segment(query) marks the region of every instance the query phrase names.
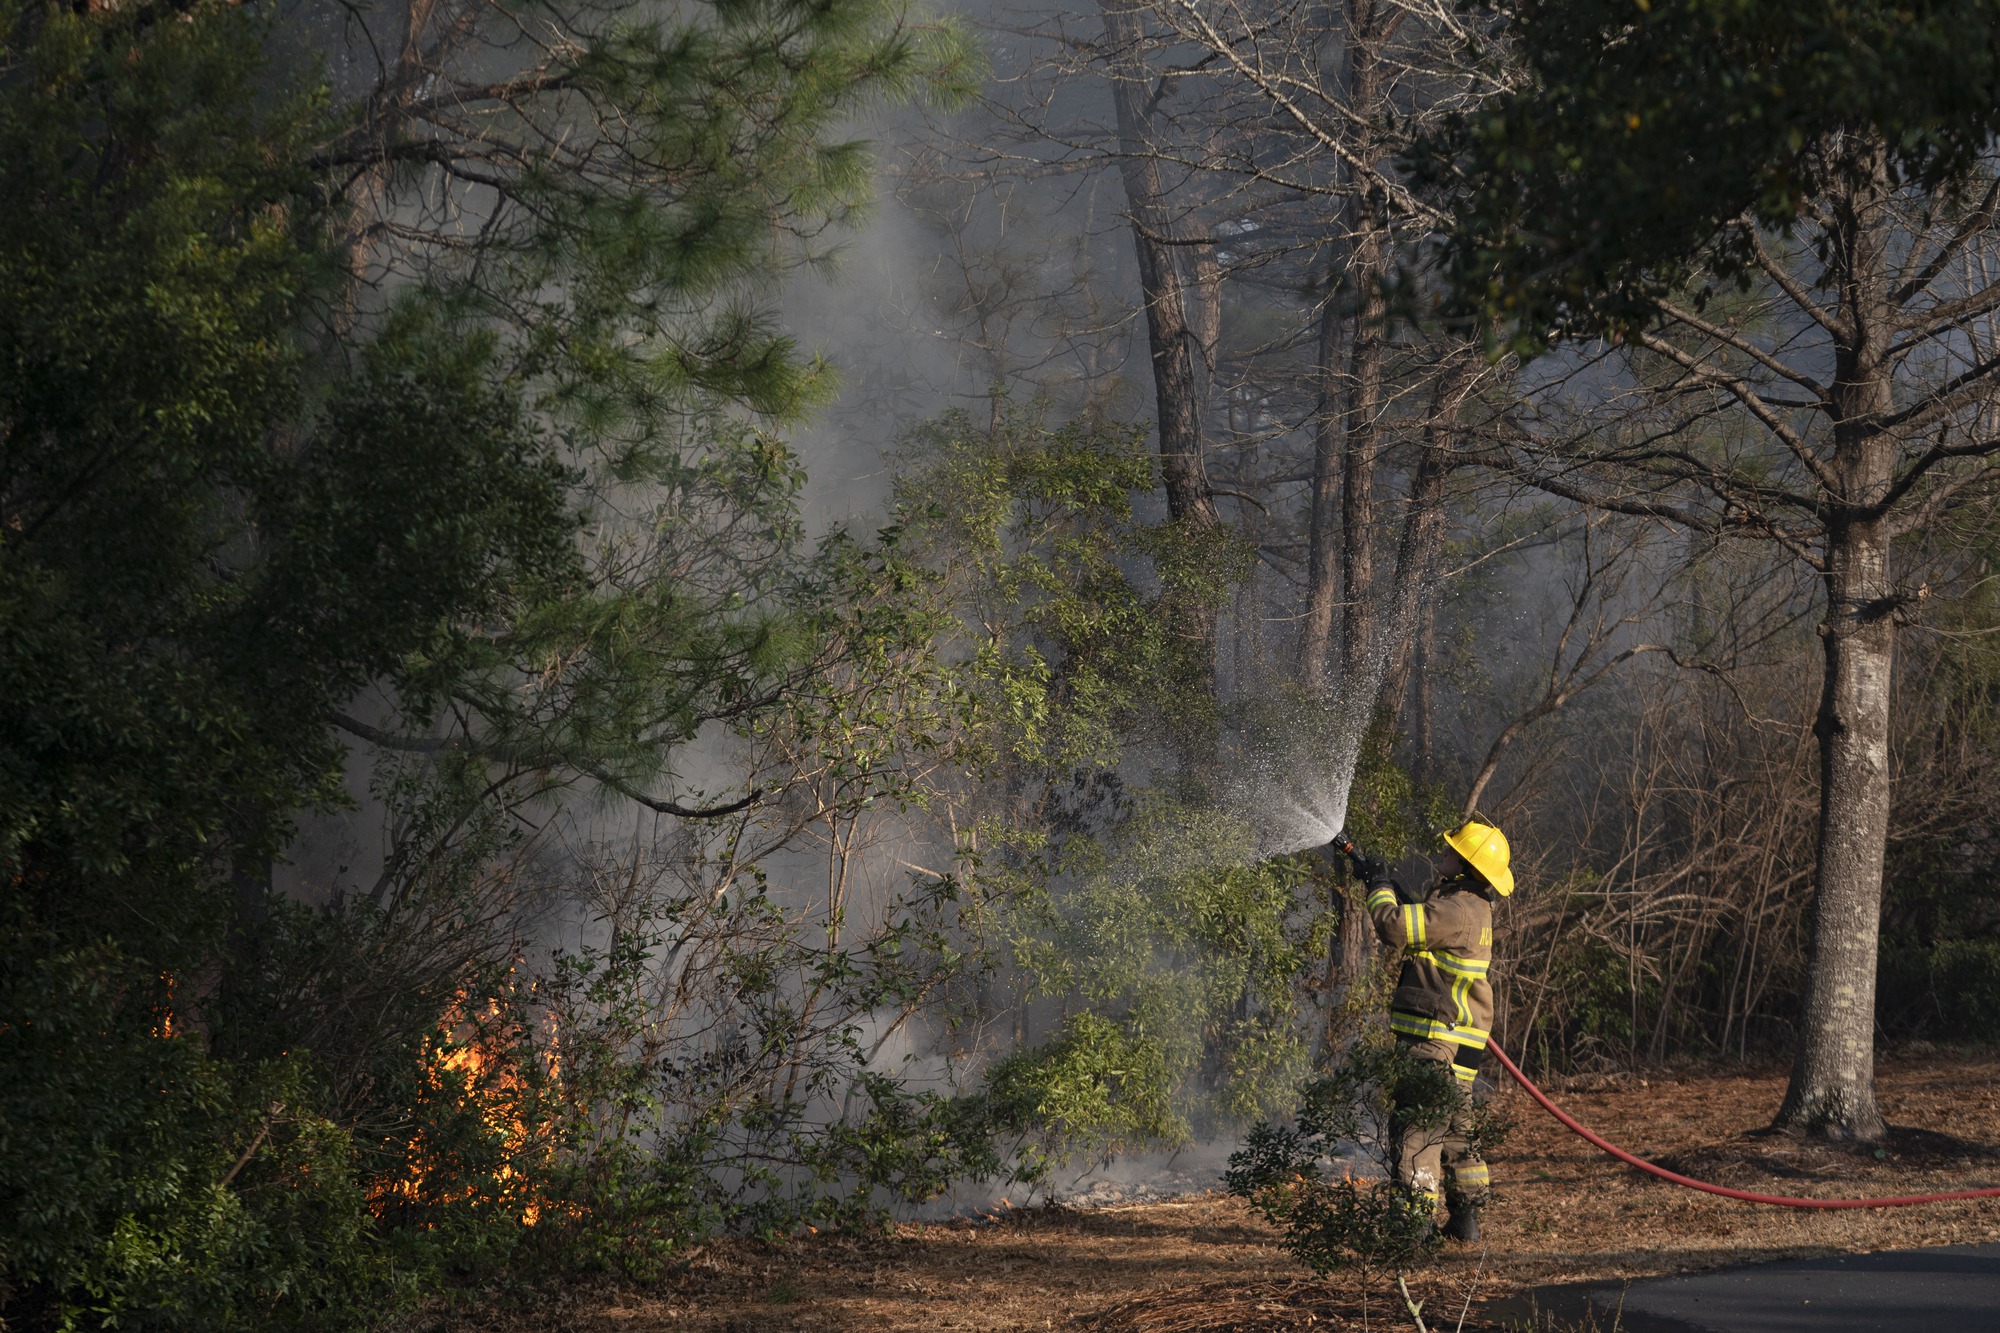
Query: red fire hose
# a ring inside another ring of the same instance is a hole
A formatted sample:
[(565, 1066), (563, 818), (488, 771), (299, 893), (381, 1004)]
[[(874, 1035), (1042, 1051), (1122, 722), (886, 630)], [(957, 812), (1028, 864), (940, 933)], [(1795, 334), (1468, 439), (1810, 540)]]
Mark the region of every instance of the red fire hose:
[(1529, 1079), (1500, 1048), (1489, 1042), (1487, 1048), (1506, 1070), (1537, 1103), (1563, 1125), (1612, 1157), (1661, 1179), (1692, 1189), (1752, 1203), (1803, 1209), (1888, 1208), (1969, 1199), (2000, 1198), (2000, 1187), (1882, 1198), (1822, 1199), (1757, 1193), (1733, 1189), (1683, 1176), (1637, 1157), (1591, 1131), (1557, 1106)]

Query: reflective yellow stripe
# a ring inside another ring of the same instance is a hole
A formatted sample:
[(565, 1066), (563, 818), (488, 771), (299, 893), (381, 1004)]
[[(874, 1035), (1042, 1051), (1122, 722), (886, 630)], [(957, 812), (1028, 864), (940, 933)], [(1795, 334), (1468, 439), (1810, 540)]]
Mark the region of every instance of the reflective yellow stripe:
[(1391, 1013), (1391, 1029), (1397, 1033), (1427, 1039), (1440, 1035), (1451, 1026), (1435, 1019), (1399, 1013)]
[(1393, 1032), (1427, 1039), (1438, 1034), (1449, 1026), (1433, 1019), (1393, 1011), (1390, 1016), (1390, 1025)]
[(1370, 894), (1367, 900), (1368, 907), (1372, 910), (1393, 904), (1396, 900), (1394, 891), (1385, 887), (1376, 890)]
[(1452, 1067), (1454, 1075), (1460, 1082), (1468, 1084), (1475, 1083), (1478, 1070), (1455, 1064)]
[(1452, 1164), (1449, 1170), (1454, 1184), (1464, 1187), (1483, 1187), (1490, 1184), (1490, 1172), (1488, 1166), (1483, 1163), (1476, 1164)]
[(1491, 1036), (1489, 1031), (1462, 1024), (1392, 1010), (1390, 1017), (1391, 1032), (1423, 1039), (1445, 1039), (1473, 1049), (1483, 1050)]
[(1452, 983), (1451, 996), (1455, 1007), (1458, 1026), (1462, 1028), (1470, 1025), (1472, 1017), (1468, 1001), (1472, 979), (1460, 976)]
[(1490, 962), (1462, 957), (1443, 950), (1431, 950), (1430, 959), (1443, 970), (1453, 975), (1476, 980), (1486, 977), (1490, 968)]

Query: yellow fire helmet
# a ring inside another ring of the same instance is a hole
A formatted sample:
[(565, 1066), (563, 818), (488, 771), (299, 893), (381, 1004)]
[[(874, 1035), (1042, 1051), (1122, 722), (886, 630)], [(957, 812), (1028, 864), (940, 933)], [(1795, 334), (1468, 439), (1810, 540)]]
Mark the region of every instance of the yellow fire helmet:
[(1510, 852), (1508, 841), (1498, 828), (1469, 819), (1463, 826), (1442, 835), (1446, 845), (1456, 851), (1503, 897), (1511, 894), (1515, 887), (1513, 874), (1509, 868)]

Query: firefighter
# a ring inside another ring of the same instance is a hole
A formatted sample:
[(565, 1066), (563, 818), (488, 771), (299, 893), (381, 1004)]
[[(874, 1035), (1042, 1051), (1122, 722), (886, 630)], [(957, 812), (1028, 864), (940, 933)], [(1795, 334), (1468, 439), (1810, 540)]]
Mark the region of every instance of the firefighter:
[[(1494, 1008), (1488, 973), (1492, 956), (1492, 903), (1514, 891), (1506, 838), (1496, 827), (1472, 819), (1443, 835), (1444, 847), (1435, 881), (1422, 896), (1409, 902), (1378, 859), (1355, 857), (1368, 891), (1367, 907), (1381, 940), (1398, 950), (1402, 964), (1390, 1008), (1390, 1029), (1413, 1056), (1446, 1063), (1463, 1091), (1470, 1093), (1489, 1034)], [(1401, 1183), (1436, 1200), (1442, 1185), (1449, 1216), (1444, 1234), (1460, 1241), (1478, 1240), (1478, 1211), (1489, 1194), (1489, 1169), (1469, 1142), (1462, 1110), (1443, 1128), (1397, 1128), (1397, 1174)]]

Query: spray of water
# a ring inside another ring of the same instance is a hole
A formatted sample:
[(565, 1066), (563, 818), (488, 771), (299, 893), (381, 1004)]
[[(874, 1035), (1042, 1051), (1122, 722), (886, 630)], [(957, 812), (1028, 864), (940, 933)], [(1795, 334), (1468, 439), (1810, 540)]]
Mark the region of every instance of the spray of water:
[(1259, 854), (1280, 855), (1323, 845), (1345, 827), (1352, 789), (1362, 751), (1389, 662), (1413, 632), (1424, 588), (1407, 586), (1387, 606), (1374, 642), (1358, 669), (1340, 679), (1323, 702), (1299, 709), (1284, 725), (1254, 743), (1239, 771), (1244, 775), (1234, 796), (1258, 830)]

